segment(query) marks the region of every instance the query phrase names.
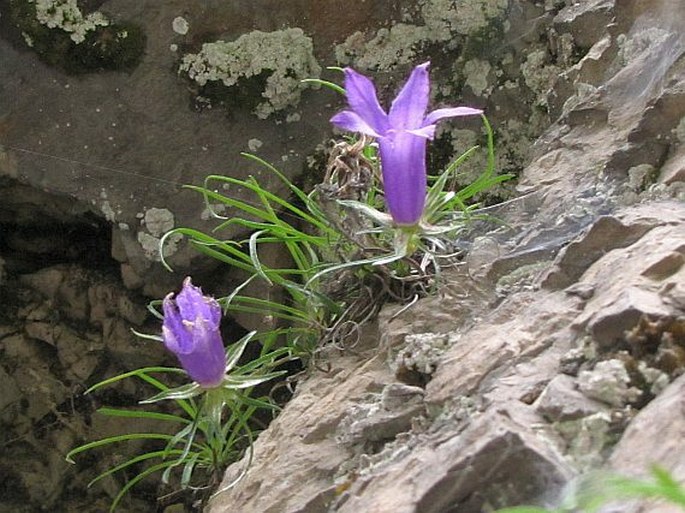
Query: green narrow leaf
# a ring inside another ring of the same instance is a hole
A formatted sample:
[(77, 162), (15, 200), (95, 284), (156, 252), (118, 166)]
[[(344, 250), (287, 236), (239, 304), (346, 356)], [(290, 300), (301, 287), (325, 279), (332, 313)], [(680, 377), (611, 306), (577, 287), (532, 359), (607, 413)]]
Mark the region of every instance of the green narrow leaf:
[(137, 377), (141, 378), (141, 376), (151, 372), (155, 372), (186, 373), (182, 369), (165, 367), (146, 367), (131, 371), (106, 379), (95, 384), (88, 388), (83, 394), (88, 394), (98, 389), (112, 384), (130, 377)]
[[(145, 453), (130, 459), (103, 472), (90, 481), (86, 486), (89, 488), (102, 479), (117, 472), (137, 463), (155, 458), (166, 458), (166, 451), (155, 451), (153, 452)], [(181, 454), (181, 450), (175, 450), (174, 452)]]
[(226, 366), (227, 372), (230, 372), (235, 366), (242, 355), (247, 345), (252, 338), (256, 333), (256, 331), (251, 331), (234, 344), (229, 348), (226, 354)]
[(182, 473), (181, 480), (181, 488), (187, 488), (190, 484), (191, 478), (196, 465), (200, 455), (199, 453), (195, 453), (189, 458), (184, 466)]
[[(321, 215), (315, 215), (316, 209), (311, 210), (312, 200), (300, 189), (296, 186), (276, 168), (262, 159), (254, 155), (247, 153), (241, 153), (242, 156), (257, 162), (273, 173), (306, 205), (312, 214), (311, 215), (294, 205), (290, 202), (264, 189), (257, 182), (249, 182), (229, 177), (218, 175), (209, 175), (206, 180), (214, 180), (238, 185), (255, 193), (271, 202), (275, 203), (324, 232), (333, 230), (328, 225), (326, 219)], [(280, 223), (287, 224), (274, 214), (271, 216), (265, 214), (262, 216), (255, 216), (272, 222), (277, 224)], [(225, 199), (232, 204), (239, 200), (229, 199)], [(207, 191), (214, 195), (224, 197), (219, 194)], [(249, 209), (256, 208), (250, 204)], [(249, 213), (248, 209), (243, 210)]]
[(139, 404), (149, 404), (163, 400), (167, 400), (171, 399), (175, 400), (192, 398), (202, 393), (202, 388), (197, 383), (193, 382), (171, 389), (165, 390), (147, 399), (139, 401)]
[(368, 204), (353, 200), (338, 200), (338, 203), (346, 207), (352, 208), (359, 211), (371, 219), (378, 224), (385, 226), (390, 226), (392, 222), (391, 216), (387, 213), (381, 212)]
[(307, 281), (304, 287), (309, 287), (314, 281), (329, 273), (352, 267), (366, 265), (372, 265), (376, 262), (385, 260), (390, 257), (387, 255), (380, 255), (382, 256), (356, 260), (339, 264), (333, 265), (318, 272)]
[(222, 386), (228, 390), (241, 389), (250, 388), (275, 378), (287, 374), (287, 371), (279, 371), (262, 375), (254, 376), (247, 376), (231, 375), (227, 376), (222, 385)]
[(335, 91), (343, 95), (347, 94), (346, 93), (345, 89), (337, 84), (329, 81), (318, 79), (302, 79), (301, 82), (304, 83), (314, 83), (326, 87)]
[(139, 332), (132, 328), (129, 328), (131, 332), (138, 337), (149, 340), (151, 340), (159, 342), (163, 342), (163, 336), (147, 334)]
[(199, 426), (199, 417), (191, 425), (187, 426), (176, 434), (169, 442), (165, 450), (166, 453), (170, 453), (177, 444), (187, 437), (186, 441), (180, 456), (169, 466), (164, 470), (162, 477), (162, 482), (168, 483), (171, 470), (185, 461), (193, 446), (197, 446), (194, 440)]
[(173, 437), (170, 435), (155, 433), (131, 433), (133, 434), (118, 435), (87, 443), (77, 447), (68, 452), (64, 459), (70, 463), (75, 464), (73, 457), (81, 452), (115, 443), (132, 440), (168, 440)]
[[(161, 249), (171, 235), (177, 234), (189, 237), (191, 241), (197, 249), (237, 267), (250, 272), (251, 266), (249, 256), (245, 255), (239, 250), (235, 248), (236, 242), (231, 240), (230, 243), (220, 241), (197, 230), (186, 228), (176, 228), (166, 233), (160, 240), (159, 244)], [(168, 271), (174, 272), (161, 251), (161, 262)], [(227, 259), (219, 250), (213, 248), (217, 247), (233, 258)]]
[(106, 416), (117, 417), (149, 419), (185, 423), (190, 423), (191, 420), (177, 415), (155, 412), (119, 409), (117, 408), (102, 407), (95, 411)]
[(554, 511), (539, 507), (529, 506), (518, 506), (514, 507), (510, 507), (496, 510), (496, 513), (554, 513)]
[(110, 513), (113, 513), (123, 498), (133, 486), (148, 476), (165, 468), (173, 464), (173, 462), (164, 462), (150, 467), (140, 473), (126, 483), (115, 497), (110, 508)]
[(256, 272), (261, 277), (271, 286), (273, 286), (273, 282), (269, 278), (265, 272), (259, 259), (257, 247), (257, 240), (262, 233), (266, 232), (263, 230), (261, 231), (257, 231), (252, 234), (249, 239), (249, 250), (251, 259)]

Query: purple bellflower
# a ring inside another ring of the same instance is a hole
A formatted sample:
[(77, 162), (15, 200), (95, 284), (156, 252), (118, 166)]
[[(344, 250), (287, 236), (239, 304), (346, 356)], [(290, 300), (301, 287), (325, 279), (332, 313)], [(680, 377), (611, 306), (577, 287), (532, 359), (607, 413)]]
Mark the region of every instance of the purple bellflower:
[(220, 305), (212, 298), (204, 295), (199, 287), (193, 286), (189, 276), (184, 282), (182, 289), (174, 301), (172, 292), (163, 301), (164, 318), (162, 330), (164, 343), (178, 358), (182, 366), (191, 378), (203, 388), (214, 388), (222, 383), (226, 370), (226, 356), (219, 328), (222, 312)]
[(427, 182), (426, 163), (426, 143), (434, 137), (437, 122), (444, 118), (482, 114), (482, 110), (468, 107), (443, 108), (427, 113), (430, 86), (428, 72), (430, 63), (426, 62), (414, 68), (408, 80), (393, 101), (387, 114), (380, 105), (373, 82), (350, 68), (345, 68), (345, 88), (350, 110), (341, 111), (331, 119), (332, 123), (342, 129), (368, 135), (377, 138), (379, 144), (385, 202), (390, 215), (397, 225), (414, 226), (420, 221), (425, 207)]

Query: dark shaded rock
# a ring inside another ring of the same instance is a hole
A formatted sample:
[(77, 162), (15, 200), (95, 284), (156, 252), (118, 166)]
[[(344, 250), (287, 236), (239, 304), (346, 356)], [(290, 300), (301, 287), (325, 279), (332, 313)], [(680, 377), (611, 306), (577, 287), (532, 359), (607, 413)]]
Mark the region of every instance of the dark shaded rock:
[(614, 0), (593, 0), (588, 2), (576, 3), (564, 7), (557, 15), (554, 21), (560, 32), (567, 32), (571, 34), (575, 42), (582, 48), (590, 48), (597, 40), (597, 35), (602, 33), (613, 19)]
[(624, 336), (625, 332), (637, 325), (638, 321), (644, 316), (655, 319), (667, 318), (670, 314), (669, 309), (665, 308), (661, 300), (657, 294), (632, 287), (625, 290), (609, 304), (603, 305), (588, 325), (589, 330), (593, 337), (601, 346), (609, 347), (617, 340)]

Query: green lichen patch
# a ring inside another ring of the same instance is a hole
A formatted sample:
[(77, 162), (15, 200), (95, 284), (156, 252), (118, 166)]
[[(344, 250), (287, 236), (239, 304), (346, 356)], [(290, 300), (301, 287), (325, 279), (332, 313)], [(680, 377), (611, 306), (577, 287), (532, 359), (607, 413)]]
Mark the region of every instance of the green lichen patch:
[(76, 74), (108, 70), (131, 70), (138, 64), (143, 54), (145, 46), (145, 35), (140, 27), (131, 23), (112, 22), (102, 13), (97, 11), (87, 14), (82, 13), (75, 0), (9, 0), (11, 22), (20, 32), (25, 43), (34, 50), (41, 60), (50, 65), (61, 68), (70, 73)]
[(314, 57), (312, 40), (299, 28), (291, 28), (270, 33), (255, 31), (242, 35), (236, 41), (216, 41), (203, 44), (199, 52), (184, 55), (179, 66), (179, 71), (200, 86), (200, 95), (229, 108), (241, 107), (250, 109), (260, 118), (264, 119), (277, 112), (298, 104), (303, 90), (307, 86), (300, 81), (306, 78), (316, 78), (320, 76), (321, 68)]

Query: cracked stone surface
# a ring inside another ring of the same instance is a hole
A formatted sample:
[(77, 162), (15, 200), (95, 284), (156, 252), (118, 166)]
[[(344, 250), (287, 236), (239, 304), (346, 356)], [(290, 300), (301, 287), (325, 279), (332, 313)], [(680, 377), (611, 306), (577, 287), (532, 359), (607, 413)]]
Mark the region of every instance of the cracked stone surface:
[[(269, 428), (255, 446), (256, 471), (212, 502), (208, 512), (248, 511), (453, 513), (527, 503), (554, 506), (568, 481), (589, 471), (608, 467), (632, 474), (645, 474), (660, 425), (669, 441), (654, 456), (682, 480), (683, 454), (675, 449), (685, 424), (680, 401), (685, 359), (683, 292), (685, 213), (682, 182), (674, 179), (668, 187), (660, 177), (664, 166), (669, 177), (680, 154), (681, 142), (675, 135), (685, 111), (679, 100), (685, 46), (673, 15), (685, 7), (665, 0), (646, 2), (581, 1), (557, 13), (557, 31), (570, 34), (588, 48), (588, 54), (562, 76), (556, 87), (569, 100), (558, 105), (559, 119), (535, 144), (536, 155), (524, 172), (518, 189), (528, 196), (497, 211), (512, 229), (507, 236), (492, 234), (476, 256), (451, 275), (437, 297), (423, 299), (397, 317), (398, 306), (388, 305), (380, 315), (377, 334), (366, 337), (367, 353), (347, 364), (337, 359), (330, 361), (338, 374), (355, 373), (370, 359), (374, 377), (381, 368), (391, 372), (364, 401), (352, 383), (341, 382), (332, 393), (342, 420), (345, 412), (357, 412), (334, 427), (321, 423), (321, 445), (330, 449), (337, 439), (337, 469), (329, 468), (314, 495), (306, 477), (314, 463), (284, 472), (271, 465), (273, 482), (289, 481), (288, 499), (265, 492), (248, 496), (255, 480), (264, 483), (264, 470), (280, 437), (282, 443), (278, 458), (287, 458), (290, 432), (279, 422), (277, 432)], [(393, 425), (407, 430), (381, 441), (369, 424), (386, 422), (380, 402), (381, 390), (399, 380), (416, 387), (416, 362), (419, 355), (425, 381), (424, 410), (416, 408), (412, 421)], [(311, 375), (291, 403), (315, 389), (322, 377)], [(664, 54), (664, 66), (646, 73), (650, 57)], [(323, 398), (320, 414), (331, 419), (330, 403)], [(641, 72), (651, 75), (637, 85), (627, 79)], [(668, 16), (670, 35), (662, 33), (664, 16)], [(289, 500), (307, 489), (307, 500)], [(632, 511), (654, 511), (638, 503)], [(308, 418), (316, 418), (316, 410), (306, 409)], [(227, 483), (237, 471), (229, 468)]]
[[(388, 303), (352, 351), (326, 353), (323, 370), (312, 368), (298, 381), (294, 397), (255, 442), (253, 461), (244, 478), (216, 496), (206, 508), (207, 513), (466, 513), (515, 504), (557, 505), (566, 484), (587, 472), (607, 470), (642, 476), (655, 461), (685, 480), (683, 392), (685, 367), (685, 195), (683, 153), (685, 146), (685, 4), (678, 0), (585, 0), (581, 2), (477, 0), (459, 2), (425, 0), (408, 9), (387, 0), (359, 2), (300, 0), (274, 8), (270, 2), (165, 2), (110, 0), (99, 6), (110, 16), (136, 17), (148, 32), (148, 45), (143, 63), (128, 75), (113, 73), (71, 77), (45, 66), (16, 41), (1, 38), (0, 99), (0, 294), (0, 426), (5, 434), (0, 474), (11, 476), (17, 502), (8, 506), (13, 513), (55, 507), (67, 495), (73, 511), (105, 511), (117, 487), (110, 481), (98, 492), (81, 490), (85, 477), (64, 466), (63, 454), (77, 443), (118, 433), (119, 424), (92, 414), (99, 404), (81, 391), (99, 377), (166, 361), (160, 345), (134, 338), (129, 328), (156, 334), (160, 325), (145, 316), (143, 295), (162, 297), (184, 277), (163, 273), (153, 253), (160, 236), (174, 225), (206, 228), (210, 210), (180, 183), (199, 183), (207, 173), (229, 171), (238, 177), (260, 172), (236, 157), (248, 148), (293, 174), (299, 171), (308, 152), (328, 134), (328, 119), (337, 106), (334, 93), (304, 91), (301, 103), (283, 119), (259, 120), (247, 109), (229, 114), (217, 108), (200, 110), (175, 70), (186, 44), (196, 51), (209, 36), (235, 40), (245, 33), (299, 27), (312, 38), (317, 62), (330, 64), (341, 51), (351, 64), (372, 67), (384, 99), (392, 97), (397, 80), (417, 59), (433, 58), (437, 105), (458, 100), (485, 107), (498, 129), (498, 167), (522, 170), (516, 189), (501, 192), (514, 200), (491, 210), (509, 229), (479, 234), (463, 264), (447, 272), (436, 296), (421, 299), (410, 308)], [(200, 262), (180, 245), (172, 263), (226, 291), (238, 277)], [(457, 153), (478, 135), (467, 127), (446, 128), (435, 143), (442, 153)], [(666, 506), (638, 503), (621, 506), (628, 513), (667, 512)], [(244, 459), (228, 468), (223, 485), (233, 482), (247, 467)], [(268, 320), (258, 315), (235, 320), (245, 328), (259, 328)], [(134, 496), (122, 511), (149, 511), (151, 505)], [(133, 404), (142, 391), (129, 384), (119, 393)], [(276, 249), (262, 260), (283, 261)]]

